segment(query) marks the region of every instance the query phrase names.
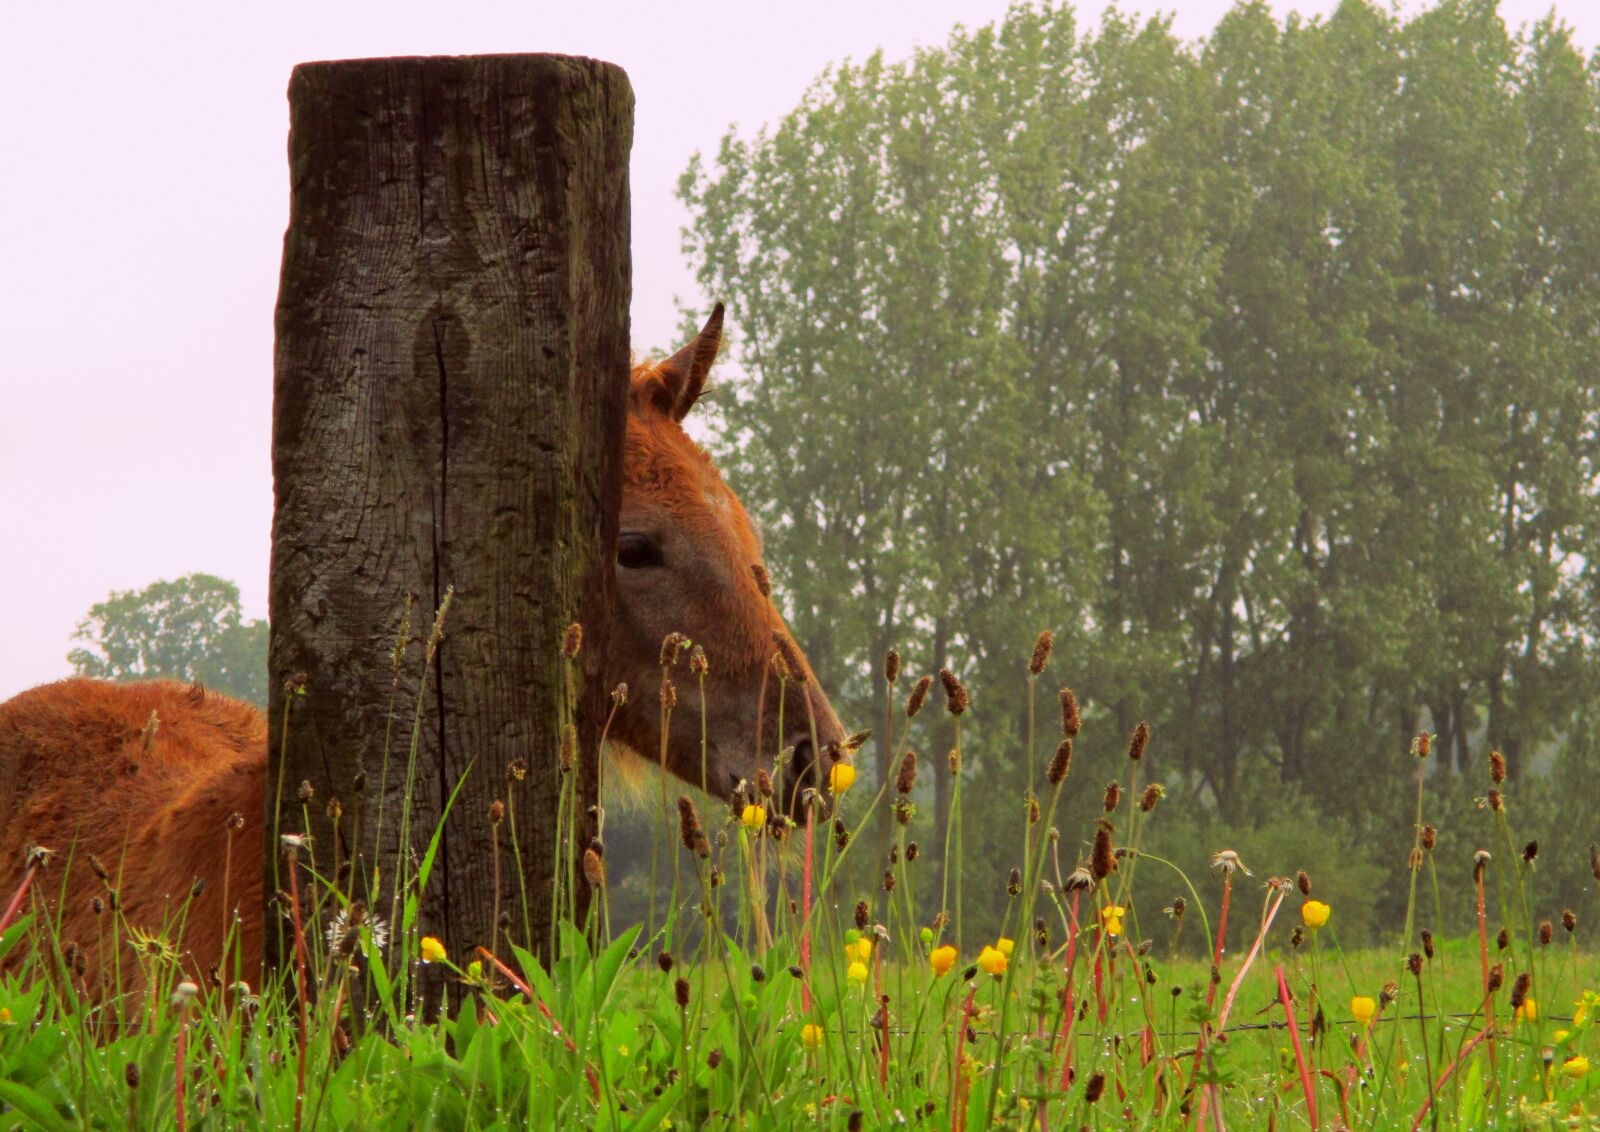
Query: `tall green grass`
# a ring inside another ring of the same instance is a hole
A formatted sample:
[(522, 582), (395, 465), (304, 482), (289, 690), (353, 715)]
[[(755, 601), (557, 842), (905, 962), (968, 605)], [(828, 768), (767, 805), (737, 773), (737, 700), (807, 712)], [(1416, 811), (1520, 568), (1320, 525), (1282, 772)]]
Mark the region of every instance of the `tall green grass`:
[[(1416, 845), (1405, 872), (1387, 879), (1407, 892), (1406, 937), (1379, 951), (1348, 952), (1338, 945), (1339, 906), (1322, 904), (1295, 861), (1246, 861), (1221, 844), (1205, 876), (1139, 850), (1151, 824), (1179, 820), (1143, 769), (1148, 734), (1099, 736), (1064, 689), (1056, 754), (1036, 769), (1033, 691), (1051, 659), (1043, 638), (1028, 662), (1028, 792), (1017, 799), (1022, 867), (1007, 875), (922, 874), (934, 863), (907, 840), (916, 777), (953, 773), (947, 854), (959, 862), (961, 791), (988, 788), (961, 771), (960, 742), (948, 760), (918, 760), (910, 746), (927, 682), (889, 720), (893, 776), (871, 793), (847, 768), (862, 734), (840, 749), (792, 822), (755, 772), (730, 807), (664, 777), (657, 791), (655, 855), (683, 859), (693, 880), (650, 909), (647, 921), (611, 930), (602, 857), (577, 843), (576, 789), (562, 789), (562, 847), (552, 891), (559, 959), (547, 967), (513, 945), (448, 956), (418, 920), (440, 833), (419, 844), (417, 862), (371, 863), (370, 890), (388, 897), (381, 916), (333, 885), (340, 869), (301, 836), (311, 800), (284, 800), (276, 874), (297, 895), (284, 926), (294, 961), (256, 988), (238, 967), (217, 986), (189, 983), (180, 960), (187, 904), (162, 924), (134, 924), (108, 903), (104, 933), (134, 944), (146, 992), (95, 1001), (39, 897), (73, 861), (67, 853), (8, 895), (0, 957), (18, 960), (0, 980), (0, 1127), (34, 1128), (952, 1128), (1563, 1127), (1594, 1122), (1595, 972), (1582, 943), (1591, 909), (1538, 919), (1537, 848), (1514, 828), (1515, 799), (1489, 781), (1476, 860), (1434, 869), (1424, 775), (1417, 776)], [(1052, 823), (1070, 778), (1074, 743), (1127, 747), (1127, 766), (1094, 830), (1058, 831)], [(1005, 928), (992, 940), (961, 929), (961, 885), (1005, 886)], [(1434, 938), (1444, 877), (1483, 909), (1475, 936)], [(888, 808), (896, 835), (870, 894), (848, 889), (851, 862), (874, 847), (879, 808)], [(1136, 883), (1186, 893), (1157, 924), (1134, 919)], [(393, 770), (413, 782), (425, 696), (411, 707), (411, 740)], [(424, 1020), (422, 985), (443, 980), (448, 1009), (438, 1021)], [(1253, 927), (1240, 953), (1220, 946), (1228, 919)], [(947, 673), (944, 707), (962, 721), (966, 690)], [(1181, 959), (1177, 939), (1199, 934), (1211, 962)], [(662, 656), (671, 679), (688, 644), (676, 641)], [(599, 891), (578, 921), (580, 875)], [(515, 825), (505, 830), (511, 864), (522, 875)], [(506, 917), (529, 928), (527, 892)], [(691, 653), (691, 680), (715, 657)], [(1095, 846), (1081, 861), (1063, 843)], [(769, 772), (786, 754), (762, 751)]]

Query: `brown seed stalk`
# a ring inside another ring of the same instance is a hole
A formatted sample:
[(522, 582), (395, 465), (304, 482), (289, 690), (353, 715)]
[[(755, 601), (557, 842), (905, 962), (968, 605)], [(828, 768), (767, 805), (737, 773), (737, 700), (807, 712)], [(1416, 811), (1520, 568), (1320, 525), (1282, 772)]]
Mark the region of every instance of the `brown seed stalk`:
[(915, 783), (917, 770), (917, 754), (912, 750), (907, 750), (903, 756), (895, 782), (896, 793), (907, 795), (913, 791)]
[(919, 679), (908, 696), (906, 704), (905, 712), (908, 719), (916, 716), (923, 706), (929, 693), (933, 681), (931, 677), (925, 675)]
[(1095, 881), (1103, 880), (1117, 869), (1114, 849), (1111, 836), (1113, 827), (1108, 821), (1101, 819), (1097, 823), (1097, 827), (1091, 857), (1091, 874)]
[(594, 848), (586, 848), (582, 857), (584, 878), (591, 887), (597, 889), (603, 889), (606, 883), (604, 863), (599, 853)]
[(1150, 731), (1148, 723), (1141, 721), (1135, 728), (1131, 735), (1128, 753), (1130, 760), (1138, 762), (1142, 757), (1148, 743)]
[(1070, 687), (1064, 686), (1059, 691), (1062, 716), (1062, 731), (1065, 737), (1069, 739), (1075, 738), (1081, 728), (1081, 717), (1075, 695)]
[(686, 796), (680, 796), (678, 800), (680, 823), (680, 836), (685, 848), (696, 850), (696, 838), (704, 836), (699, 814), (692, 800)]
[(794, 642), (788, 634), (773, 630), (772, 637), (779, 654), (783, 659), (789, 670), (789, 677), (797, 684), (804, 684), (806, 680), (806, 666)]
[(1531, 975), (1525, 971), (1518, 974), (1514, 981), (1510, 999), (1510, 1005), (1513, 1011), (1520, 1009), (1526, 1001), (1531, 984)]
[(1036, 676), (1040, 675), (1049, 661), (1053, 647), (1053, 633), (1048, 629), (1040, 632), (1037, 638), (1029, 661), (1028, 668), (1030, 675)]
[(947, 667), (939, 671), (939, 678), (946, 696), (947, 711), (952, 715), (959, 716), (966, 711), (970, 703), (970, 696), (966, 687)]
[(1047, 781), (1053, 786), (1058, 786), (1063, 782), (1068, 773), (1073, 752), (1073, 740), (1069, 737), (1061, 740), (1053, 757), (1048, 765), (1046, 773)]

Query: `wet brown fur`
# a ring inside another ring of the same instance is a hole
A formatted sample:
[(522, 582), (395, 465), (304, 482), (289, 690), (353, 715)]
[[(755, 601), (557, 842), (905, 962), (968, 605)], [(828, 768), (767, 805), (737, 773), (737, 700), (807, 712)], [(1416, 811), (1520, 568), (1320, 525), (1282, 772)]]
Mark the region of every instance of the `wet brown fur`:
[[(240, 909), (238, 952), (248, 972), (258, 971), (261, 959), (262, 846), (266, 771), (265, 717), (251, 705), (170, 680), (118, 685), (78, 677), (35, 688), (0, 705), (0, 886), (8, 897), (21, 879), (26, 846), (41, 845), (55, 854), (32, 890), (38, 904), (60, 914), (60, 942), (82, 947), (93, 992), (98, 972), (109, 978), (115, 966), (101, 952), (101, 941), (127, 937), (113, 922), (111, 888), (126, 925), (170, 938), (187, 902), (183, 936), (190, 977), (202, 976), (222, 955), (227, 905)], [(121, 956), (125, 988), (142, 983), (131, 948)], [(112, 875), (102, 883), (90, 865), (92, 853)], [(237, 812), (245, 819), (243, 829), (229, 833), (229, 817)], [(104, 922), (98, 923), (90, 900), (102, 899)], [(203, 891), (191, 901), (190, 889), (198, 878), (206, 881)], [(223, 873), (232, 836), (232, 869)], [(66, 898), (56, 907), (65, 876)]]
[[(91, 852), (110, 870), (126, 926), (179, 942), (187, 976), (205, 978), (222, 957), (227, 905), (238, 910), (237, 940), (220, 977), (231, 982), (236, 957), (245, 979), (255, 985), (262, 964), (262, 854), (267, 774), (266, 722), (256, 707), (172, 681), (127, 684), (71, 679), (35, 688), (0, 705), (0, 905), (22, 880), (26, 847), (37, 844), (54, 851), (54, 860), (33, 888), (34, 904), (60, 916), (59, 940), (83, 948), (90, 991), (114, 966), (100, 952), (100, 939), (128, 938), (112, 924), (109, 904), (98, 924), (90, 900), (110, 896), (88, 863)], [(721, 338), (721, 306), (694, 341), (673, 357), (634, 367), (624, 470), (624, 515), (652, 515), (695, 552), (682, 571), (700, 643), (711, 658), (707, 702), (744, 711), (725, 731), (741, 730), (746, 718), (762, 720), (759, 751), (794, 742), (810, 711), (823, 745), (843, 739), (843, 731), (812, 675), (785, 690), (785, 736), (776, 735), (776, 680), (759, 711), (774, 632), (788, 633), (771, 599), (760, 591), (750, 566), (761, 561), (761, 547), (748, 518), (705, 451), (682, 430), (680, 422), (702, 391)], [(655, 764), (658, 758), (659, 625), (631, 624), (621, 612), (604, 674), (630, 684), (630, 705), (612, 730), (613, 745)], [(690, 782), (699, 782), (699, 726), (687, 719), (672, 729), (667, 768)], [(125, 989), (143, 983), (126, 947), (120, 962)], [(690, 675), (680, 667), (684, 714), (698, 709)], [(189, 904), (180, 942), (173, 929), (197, 878), (205, 887)], [(229, 817), (242, 814), (244, 826), (229, 835)], [(746, 747), (757, 738), (754, 725), (741, 736)], [(712, 789), (723, 794), (730, 784), (715, 780)], [(747, 754), (739, 769), (754, 776)]]

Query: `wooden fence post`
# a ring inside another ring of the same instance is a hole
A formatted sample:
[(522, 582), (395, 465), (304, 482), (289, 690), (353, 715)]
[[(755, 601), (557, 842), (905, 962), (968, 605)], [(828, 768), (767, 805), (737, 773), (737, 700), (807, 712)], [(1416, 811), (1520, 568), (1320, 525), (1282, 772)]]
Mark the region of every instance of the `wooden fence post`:
[[(547, 952), (562, 728), (572, 717), (560, 640), (571, 620), (585, 623), (587, 670), (604, 647), (619, 502), (629, 354), (629, 158), (633, 100), (626, 74), (608, 63), (551, 55), (361, 60), (300, 65), (289, 82), (292, 203), (276, 318), (273, 460), (275, 495), (270, 595), (272, 693), (267, 864), (269, 958), (286, 958), (270, 893), (286, 884), (276, 832), (309, 832), (317, 870), (331, 876), (336, 852), (348, 871), (340, 886), (387, 920), (401, 852), (423, 854), (451, 793), (464, 777), (421, 908), (425, 931), (444, 938), (454, 958), (495, 940), (490, 804), (503, 799), (511, 810), (500, 829), (501, 911), (513, 938)], [(575, 717), (591, 753), (609, 689), (579, 678)], [(454, 590), (434, 671), (418, 691), (433, 612)], [(414, 713), (419, 721), (409, 847), (399, 844)], [(396, 668), (396, 635), (407, 594), (415, 601), (405, 652)], [(579, 815), (593, 802), (593, 767), (583, 768)], [(524, 876), (515, 877), (510, 831), (514, 822)], [(520, 760), (528, 776), (508, 786), (508, 770)], [(343, 809), (336, 830), (327, 810), (335, 797)]]

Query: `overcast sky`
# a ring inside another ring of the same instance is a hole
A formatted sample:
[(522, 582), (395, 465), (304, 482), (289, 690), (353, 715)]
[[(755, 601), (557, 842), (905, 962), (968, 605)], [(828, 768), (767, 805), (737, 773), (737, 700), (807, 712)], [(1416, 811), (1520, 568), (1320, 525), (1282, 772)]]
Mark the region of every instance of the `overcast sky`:
[[(174, 3), (21, 4), (8, 8), (0, 97), (10, 109), (0, 173), (0, 391), (0, 698), (64, 674), (73, 624), (109, 592), (201, 570), (238, 581), (248, 616), (265, 616), (271, 499), (269, 452), (273, 310), (287, 206), (285, 89), (291, 67), (299, 61), (362, 56), (555, 51), (601, 57), (628, 70), (637, 98), (633, 166), (634, 341), (640, 349), (668, 346), (676, 324), (676, 300), (700, 301), (678, 245), (685, 214), (672, 192), (692, 151), (712, 151), (730, 123), (748, 132), (783, 115), (826, 64), (883, 48), (892, 59), (943, 41), (957, 22), (976, 27), (1004, 15), (1005, 0), (923, 0), (903, 4), (826, 0), (791, 4), (681, 3), (299, 2), (175, 5)], [(1175, 7), (1175, 28), (1185, 39), (1205, 36), (1228, 5), (1222, 0), (1194, 0)], [(1591, 0), (1570, 0), (1559, 7), (1587, 48), (1600, 39), (1600, 12)], [(1510, 0), (1501, 10), (1513, 27), (1548, 11), (1546, 0)], [(1330, 0), (1301, 0), (1274, 8), (1325, 15)]]

